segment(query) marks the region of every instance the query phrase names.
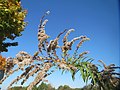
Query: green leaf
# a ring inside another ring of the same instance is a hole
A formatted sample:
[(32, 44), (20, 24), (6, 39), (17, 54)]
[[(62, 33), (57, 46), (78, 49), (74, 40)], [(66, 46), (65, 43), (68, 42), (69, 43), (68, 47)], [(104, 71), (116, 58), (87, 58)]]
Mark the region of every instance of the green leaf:
[(95, 78), (93, 72), (90, 71), (90, 76), (94, 83), (95, 85), (96, 83)]
[(76, 72), (74, 70), (70, 70), (70, 71), (72, 75), (72, 80), (74, 81), (75, 80), (75, 76)]
[(84, 83), (85, 81), (84, 75), (84, 71), (83, 67), (80, 66), (79, 68), (81, 76), (82, 76)]
[(3, 28), (3, 25), (1, 23), (0, 26), (1, 27)]
[(85, 71), (86, 71), (85, 76), (86, 77), (85, 82), (87, 83), (88, 82), (89, 74), (89, 68), (87, 68), (87, 65), (84, 65)]

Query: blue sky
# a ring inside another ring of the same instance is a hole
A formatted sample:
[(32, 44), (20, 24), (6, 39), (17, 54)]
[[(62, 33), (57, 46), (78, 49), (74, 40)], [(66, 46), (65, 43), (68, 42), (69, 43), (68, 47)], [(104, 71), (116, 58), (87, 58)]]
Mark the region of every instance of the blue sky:
[[(37, 39), (37, 35), (38, 27), (40, 19), (45, 12), (49, 10), (52, 13), (46, 17), (49, 20), (46, 27), (46, 33), (51, 36), (51, 39), (55, 38), (58, 34), (66, 28), (68, 29), (70, 28), (74, 28), (76, 32), (71, 33), (69, 37), (69, 39), (71, 39), (77, 36), (84, 35), (85, 35), (91, 39), (90, 41), (85, 42), (80, 51), (81, 52), (86, 50), (91, 52), (87, 55), (95, 59), (94, 63), (98, 63), (97, 60), (102, 60), (107, 64), (115, 63), (116, 65), (120, 65), (119, 56), (120, 42), (119, 44), (120, 39), (119, 24), (119, 7), (118, 0), (32, 0), (30, 1), (26, 0), (22, 0), (22, 6), (29, 11), (25, 21), (28, 21), (28, 24), (23, 33), (23, 35), (15, 40), (19, 42), (19, 46), (15, 47), (10, 47), (8, 52), (6, 53), (2, 53), (2, 55), (6, 57), (10, 56), (15, 57), (16, 54), (20, 51), (25, 51), (31, 54), (35, 54), (33, 53), (38, 50), (37, 46), (38, 44)], [(48, 77), (49, 82), (54, 86), (57, 87), (60, 85), (62, 85), (66, 84), (71, 86), (72, 87), (82, 87), (85, 85), (79, 75), (76, 75), (76, 78), (74, 82), (73, 82), (69, 73), (62, 75), (61, 76), (61, 72), (58, 71), (52, 75)], [(5, 85), (8, 85), (8, 80), (6, 80), (7, 81), (3, 83), (2, 87), (5, 87)], [(15, 75), (9, 79), (11, 81), (16, 74)]]

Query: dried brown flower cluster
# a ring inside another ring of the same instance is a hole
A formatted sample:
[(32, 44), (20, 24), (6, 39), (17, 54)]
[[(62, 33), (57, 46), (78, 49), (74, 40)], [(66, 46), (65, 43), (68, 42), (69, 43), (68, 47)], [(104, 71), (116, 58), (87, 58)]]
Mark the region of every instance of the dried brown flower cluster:
[[(1, 83), (6, 79), (12, 74), (17, 71), (22, 70), (23, 72), (21, 75), (17, 76), (16, 77), (10, 84), (8, 87), (9, 89), (15, 83), (16, 83), (21, 80), (21, 85), (22, 85), (26, 82), (29, 77), (36, 75), (35, 79), (31, 82), (27, 88), (27, 90), (32, 90), (33, 86), (35, 86), (41, 82), (43, 81), (47, 81), (45, 79), (48, 75), (52, 74), (55, 70), (55, 68), (54, 69), (51, 67), (57, 67), (56, 69), (61, 69), (64, 71), (69, 71), (73, 74), (72, 75), (73, 80), (75, 75), (78, 71), (80, 71), (83, 79), (86, 83), (88, 80), (89, 79), (91, 79), (93, 82), (94, 83), (98, 81), (97, 77), (101, 76), (104, 74), (100, 74), (104, 72), (99, 72), (97, 67), (96, 66), (96, 65), (91, 63), (93, 59), (88, 59), (86, 62), (85, 58), (86, 59), (85, 55), (89, 52), (87, 51), (80, 53), (78, 53), (78, 50), (83, 43), (84, 42), (90, 39), (85, 36), (81, 36), (74, 38), (70, 41), (68, 41), (68, 37), (71, 32), (75, 30), (73, 29), (66, 30), (68, 29), (66, 29), (62, 32), (53, 40), (48, 41), (49, 36), (45, 33), (45, 26), (48, 21), (46, 18), (44, 21), (44, 17), (49, 14), (49, 12), (45, 13), (45, 14), (40, 21), (40, 23), (38, 33), (38, 46), (39, 50), (32, 55), (28, 54), (27, 52), (21, 51), (17, 54), (15, 58), (10, 58), (12, 57), (7, 58), (6, 68), (5, 72), (6, 74), (2, 80), (0, 82)], [(78, 44), (76, 45), (76, 49), (74, 50), (74, 54), (72, 55), (69, 54), (69, 50), (72, 50), (72, 47), (74, 43), (76, 40), (80, 40)], [(66, 33), (62, 40), (63, 44), (62, 46), (59, 45), (58, 40), (59, 40), (61, 35), (65, 33), (66, 31)], [(62, 53), (60, 54), (57, 53), (57, 49), (60, 49)], [(109, 69), (109, 68), (105, 66), (105, 68)]]
[[(43, 81), (45, 77), (52, 73), (50, 68), (53, 66), (58, 67), (60, 68), (58, 69), (62, 69), (69, 70), (71, 69), (75, 71), (78, 69), (76, 67), (67, 63), (66, 58), (67, 55), (61, 58), (57, 55), (56, 50), (58, 48), (60, 48), (64, 55), (68, 50), (71, 50), (71, 48), (74, 42), (77, 40), (81, 39), (82, 41), (88, 40), (88, 38), (84, 36), (77, 37), (73, 39), (70, 41), (67, 40), (68, 35), (73, 31), (73, 29), (67, 30), (65, 30), (59, 34), (58, 35), (54, 40), (47, 41), (47, 40), (49, 37), (45, 32), (45, 26), (48, 21), (46, 18), (44, 21), (44, 17), (49, 13), (47, 11), (40, 21), (40, 23), (38, 33), (38, 39), (39, 43), (38, 45), (39, 51), (38, 51), (32, 56), (30, 55), (26, 52), (22, 51), (17, 54), (15, 58), (12, 58), (10, 57), (5, 60), (7, 60), (6, 71), (5, 70), (6, 75), (5, 76), (0, 82), (1, 83), (8, 77), (15, 72), (21, 70), (23, 70), (23, 73), (21, 75), (17, 76), (17, 78), (11, 82), (10, 86), (7, 88), (10, 88), (13, 84), (17, 82), (21, 79), (23, 79), (24, 80), (20, 83), (23, 85), (29, 78), (29, 77), (34, 75), (36, 73), (37, 75), (34, 81), (29, 85), (27, 90), (31, 90), (33, 86), (37, 85), (40, 81)], [(63, 46), (59, 46), (58, 43), (59, 45), (58, 41), (61, 35), (65, 33), (66, 31), (68, 31), (67, 32), (63, 39)], [(36, 60), (40, 62), (37, 65), (35, 62)], [(43, 52), (47, 54), (46, 58), (43, 54)], [(40, 53), (43, 56), (39, 56)], [(17, 66), (17, 68), (13, 67), (16, 66)], [(84, 40), (83, 39), (84, 37)], [(51, 73), (48, 73), (49, 72)]]
[(99, 77), (100, 81), (99, 83), (104, 87), (102, 88), (106, 89), (104, 85), (107, 84), (108, 84), (108, 87), (111, 88), (118, 86), (120, 83), (120, 77), (116, 77), (116, 75), (120, 76), (120, 73), (116, 73), (115, 70), (115, 69), (120, 68), (120, 67), (116, 67), (115, 64), (111, 64), (107, 66), (102, 60), (100, 60), (98, 61), (102, 63), (104, 68), (100, 73), (101, 78), (100, 79)]

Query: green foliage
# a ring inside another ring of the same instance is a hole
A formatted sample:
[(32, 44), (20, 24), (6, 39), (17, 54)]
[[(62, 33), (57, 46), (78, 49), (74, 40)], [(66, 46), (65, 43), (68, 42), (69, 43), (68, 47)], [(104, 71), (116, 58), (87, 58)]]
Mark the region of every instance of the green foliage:
[(77, 68), (76, 70), (72, 69), (70, 69), (70, 71), (72, 75), (72, 79), (74, 80), (75, 78), (75, 74), (78, 72), (80, 72), (80, 74), (82, 77), (83, 81), (87, 83), (89, 79), (90, 80), (91, 80), (95, 83), (96, 83), (95, 76), (95, 74), (99, 74), (98, 71), (98, 67), (94, 64), (92, 63), (93, 59), (91, 58), (86, 57), (83, 55), (87, 52), (83, 52), (83, 53), (79, 55), (79, 54), (76, 53), (78, 52), (74, 53), (73, 57), (71, 58), (70, 56), (67, 61), (68, 63), (73, 65), (73, 66)]
[[(57, 90), (50, 85), (51, 84), (47, 84), (42, 82), (38, 87), (36, 86), (33, 87), (32, 90)], [(9, 89), (10, 90), (27, 90), (27, 87), (11, 87), (13, 88)]]
[(107, 65), (109, 66), (105, 65), (105, 63), (103, 61), (99, 60), (103, 65), (104, 67), (105, 68), (101, 71), (98, 70), (98, 66), (99, 66), (101, 65), (97, 65), (91, 62), (94, 60), (91, 57), (90, 59), (87, 57), (82, 56), (81, 58), (79, 54), (78, 56), (76, 52), (75, 55), (76, 53), (76, 57), (74, 58), (69, 57), (68, 60), (69, 64), (71, 63), (73, 66), (77, 68), (78, 69), (73, 70), (75, 69), (70, 69), (70, 71), (72, 75), (72, 79), (74, 80), (75, 78), (75, 74), (78, 72), (80, 72), (80, 74), (82, 77), (83, 81), (87, 83), (89, 79), (90, 82), (91, 80), (91, 84), (90, 88), (88, 85), (87, 88), (88, 89), (82, 89), (85, 90), (103, 90), (101, 89), (106, 90), (118, 90), (118, 87), (120, 83), (120, 77), (119, 79), (120, 73), (118, 73), (117, 74), (116, 69), (120, 69), (120, 67), (117, 67), (113, 64)]
[(48, 88), (47, 84), (43, 83), (40, 84), (42, 85), (39, 85), (38, 89), (41, 90), (47, 90)]
[[(42, 83), (40, 83), (42, 84), (37, 87), (35, 86), (31, 89), (34, 90), (82, 90), (79, 88), (74, 88), (74, 89), (69, 87), (68, 85), (60, 86), (59, 85), (58, 89), (53, 88), (50, 84)], [(10, 89), (8, 90), (27, 90), (27, 88), (25, 87), (14, 87)]]
[(12, 46), (16, 46), (19, 44), (16, 42), (5, 42), (6, 39), (14, 40), (15, 38), (20, 36), (22, 35), (21, 32), (23, 31), (26, 24), (26, 22), (24, 22), (25, 17), (27, 12), (26, 11), (25, 9), (24, 11), (21, 5), (20, 0), (0, 0), (0, 52), (8, 51), (7, 47)]
[(66, 85), (62, 86), (60, 86), (59, 85), (58, 90), (73, 90), (73, 89)]
[[(72, 88), (67, 85), (61, 86), (60, 86), (56, 89), (51, 86), (50, 84), (43, 83), (37, 87), (35, 86), (31, 89), (34, 90), (101, 90), (98, 85), (95, 85), (93, 88), (92, 84), (90, 84), (86, 86), (85, 86), (82, 88)], [(117, 87), (111, 88), (109, 89), (107, 86), (106, 87), (107, 84), (106, 82), (106, 86), (105, 84), (106, 88), (106, 89), (103, 90), (119, 90), (120, 81), (119, 80), (119, 85), (115, 86)], [(27, 88), (25, 87), (14, 87), (10, 89), (8, 90), (27, 90)]]
[(26, 87), (24, 87), (18, 86), (19, 87), (15, 86), (17, 87), (14, 87), (8, 90), (26, 90)]

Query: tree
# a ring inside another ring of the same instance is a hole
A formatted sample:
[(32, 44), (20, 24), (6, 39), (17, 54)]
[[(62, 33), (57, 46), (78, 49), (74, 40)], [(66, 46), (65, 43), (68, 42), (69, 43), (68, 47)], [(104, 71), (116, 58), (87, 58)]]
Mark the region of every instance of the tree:
[(23, 88), (18, 86), (19, 87), (14, 87), (8, 90), (23, 90)]
[[(84, 82), (87, 83), (90, 79), (92, 88), (93, 88), (97, 85), (99, 89), (100, 90), (105, 90), (107, 85), (109, 89), (110, 88), (113, 88), (118, 86), (119, 85), (120, 77), (119, 78), (120, 74), (114, 70), (119, 69), (120, 69), (120, 67), (117, 67), (113, 64), (107, 65), (101, 60), (98, 61), (103, 64), (103, 70), (99, 72), (98, 65), (94, 64), (92, 58), (89, 58), (85, 55), (89, 53), (87, 51), (81, 52), (83, 53), (78, 52), (79, 49), (84, 42), (90, 40), (87, 36), (80, 36), (76, 37), (69, 41), (68, 40), (68, 35), (69, 37), (70, 33), (74, 31), (74, 29), (66, 29), (62, 32), (58, 34), (58, 35), (55, 39), (48, 41), (49, 35), (46, 34), (45, 30), (45, 26), (48, 21), (46, 18), (44, 21), (44, 17), (49, 14), (49, 11), (45, 13), (40, 21), (39, 29), (38, 34), (38, 51), (35, 52), (34, 55), (31, 55), (24, 51), (20, 51), (16, 56), (15, 58), (10, 57), (6, 59), (7, 63), (5, 69), (5, 75), (3, 79), (0, 82), (1, 83), (11, 75), (15, 72), (21, 70), (23, 71), (23, 73), (15, 78), (10, 84), (7, 89), (11, 88), (12, 85), (20, 80), (22, 80), (21, 83), (22, 86), (27, 80), (28, 79), (35, 74), (36, 74), (36, 76), (34, 80), (28, 85), (27, 90), (32, 90), (33, 87), (46, 80), (45, 79), (45, 78), (50, 75), (57, 70), (62, 70), (62, 72), (70, 72), (73, 80), (75, 79), (75, 74), (78, 73), (82, 76)], [(63, 38), (62, 43), (63, 43), (60, 47), (58, 41), (60, 39), (61, 35), (65, 33), (66, 31), (66, 33)], [(46, 84), (44, 83), (42, 83), (40, 89), (46, 89), (48, 88)], [(74, 43), (74, 42), (79, 41), (74, 50), (71, 49), (74, 49), (72, 47)], [(59, 49), (61, 50), (61, 53), (57, 53), (58, 48)], [(73, 54), (70, 54), (69, 51), (71, 50), (73, 51)], [(64, 86), (64, 88), (69, 89), (67, 88), (71, 89), (67, 86)]]
[(27, 12), (25, 12), (27, 11), (23, 9), (21, 5), (20, 0), (0, 0), (0, 53), (3, 52), (7, 52), (8, 50), (7, 48), (10, 46), (17, 46), (18, 44), (18, 42), (6, 42), (7, 39), (13, 40), (17, 37), (21, 36), (22, 35), (21, 33), (24, 29), (25, 25), (26, 27), (26, 22), (24, 22), (25, 17)]
[(38, 90), (48, 90), (48, 88), (47, 84), (46, 84), (42, 82), (40, 86), (39, 84)]
[(54, 90), (56, 89), (52, 87), (51, 84), (48, 84), (48, 90)]
[(40, 90), (36, 87), (38, 86), (35, 86), (31, 89), (34, 90)]
[(60, 86), (59, 85), (58, 90), (73, 90), (73, 89), (66, 85), (62, 86)]

